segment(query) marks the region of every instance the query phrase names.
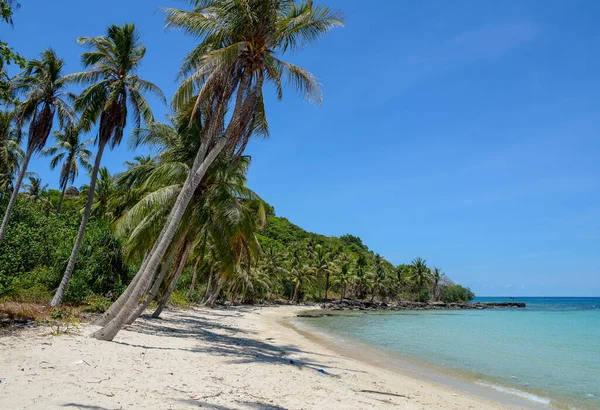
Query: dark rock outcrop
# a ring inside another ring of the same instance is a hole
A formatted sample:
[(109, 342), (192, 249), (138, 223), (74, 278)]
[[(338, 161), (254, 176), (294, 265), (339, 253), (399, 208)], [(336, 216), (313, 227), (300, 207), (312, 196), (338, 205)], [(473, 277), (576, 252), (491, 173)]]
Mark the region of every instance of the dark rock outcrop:
[(421, 302), (404, 301), (396, 302), (375, 302), (352, 300), (346, 300), (340, 301), (334, 301), (321, 305), (321, 308), (332, 310), (441, 310), (480, 309), (521, 308), (527, 307), (524, 302), (462, 302), (456, 303), (434, 302), (425, 303)]
[(71, 185), (65, 192), (65, 198), (68, 199), (73, 199), (78, 197), (80, 193), (78, 189), (76, 187), (72, 186)]

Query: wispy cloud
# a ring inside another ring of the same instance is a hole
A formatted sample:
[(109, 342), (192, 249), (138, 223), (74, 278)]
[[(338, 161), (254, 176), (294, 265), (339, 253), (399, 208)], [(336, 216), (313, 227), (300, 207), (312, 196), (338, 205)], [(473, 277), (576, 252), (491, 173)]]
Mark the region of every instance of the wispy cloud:
[(400, 88), (406, 88), (428, 77), (438, 75), (445, 72), (459, 69), (467, 65), (487, 61), (494, 61), (508, 55), (512, 51), (534, 40), (540, 32), (538, 25), (528, 20), (512, 22), (506, 22), (499, 24), (490, 24), (468, 29), (451, 35), (439, 40), (438, 45), (434, 44), (418, 53), (407, 57), (402, 64), (404, 71)]
[(432, 66), (440, 68), (483, 60), (497, 59), (514, 49), (533, 40), (540, 33), (537, 25), (530, 21), (522, 21), (495, 25), (488, 25), (470, 29), (459, 33), (442, 41), (440, 45), (429, 50), (422, 54), (409, 57), (409, 63), (416, 65)]
[(452, 54), (454, 59), (474, 60), (483, 59), (493, 59), (498, 58), (515, 48), (531, 41), (537, 36), (539, 30), (535, 24), (529, 21), (520, 22), (495, 26), (485, 26), (469, 30), (457, 35), (449, 40), (445, 48), (446, 53)]

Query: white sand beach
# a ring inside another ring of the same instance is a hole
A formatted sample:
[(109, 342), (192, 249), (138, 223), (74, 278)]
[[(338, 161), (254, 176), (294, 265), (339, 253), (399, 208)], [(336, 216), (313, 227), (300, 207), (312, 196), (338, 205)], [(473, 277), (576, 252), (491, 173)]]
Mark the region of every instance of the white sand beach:
[(114, 342), (103, 342), (87, 337), (96, 328), (90, 325), (81, 325), (76, 335), (48, 336), (48, 328), (33, 328), (0, 337), (0, 409), (177, 409), (198, 408), (221, 409), (348, 409), (394, 408), (409, 409), (485, 409), (520, 408), (483, 398), (463, 390), (437, 384), (351, 358), (286, 325), (286, 320), (306, 308), (296, 307), (241, 307), (215, 310), (197, 308), (186, 311), (167, 310), (159, 320), (141, 319), (117, 336)]

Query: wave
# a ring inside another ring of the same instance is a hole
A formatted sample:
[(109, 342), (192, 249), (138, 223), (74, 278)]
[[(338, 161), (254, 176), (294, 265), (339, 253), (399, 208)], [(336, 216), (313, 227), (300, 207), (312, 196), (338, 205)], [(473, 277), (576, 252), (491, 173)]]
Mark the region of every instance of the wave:
[(551, 400), (549, 398), (538, 396), (534, 394), (524, 391), (513, 388), (498, 385), (484, 382), (477, 381), (476, 384), (493, 389), (500, 392), (510, 394), (533, 402), (547, 405), (551, 404)]

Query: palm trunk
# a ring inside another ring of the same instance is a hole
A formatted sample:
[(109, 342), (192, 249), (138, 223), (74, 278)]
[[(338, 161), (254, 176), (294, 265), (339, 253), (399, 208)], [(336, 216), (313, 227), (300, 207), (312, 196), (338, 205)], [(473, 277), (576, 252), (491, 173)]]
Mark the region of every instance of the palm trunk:
[(325, 297), (325, 302), (329, 301), (328, 300), (328, 292), (329, 288), (330, 274), (328, 271), (326, 274)]
[(294, 292), (291, 301), (292, 305), (294, 303), (296, 303), (298, 295), (299, 287), (300, 287), (299, 284), (296, 284), (294, 288)]
[(99, 147), (91, 177), (90, 185), (86, 205), (78, 233), (68, 264), (60, 284), (50, 304), (53, 307), (60, 305), (63, 299), (74, 269), (80, 248), (82, 244), (88, 221), (90, 216), (93, 203), (98, 173), (100, 167), (102, 156), (107, 142), (100, 141)]
[(188, 299), (192, 301), (194, 291), (195, 291), (197, 281), (198, 271), (198, 266), (201, 260), (199, 258), (194, 265), (193, 272), (192, 280), (188, 294)]
[(33, 154), (34, 148), (27, 149), (28, 150), (20, 171), (15, 185), (8, 205), (6, 209), (2, 224), (0, 228), (0, 245), (2, 244), (4, 237), (6, 233), (11, 214), (15, 207), (21, 185), (27, 170), (28, 165)]
[(208, 280), (207, 282), (207, 286), (204, 297), (203, 298), (203, 304), (206, 304), (211, 294), (212, 283), (213, 279), (213, 275), (214, 265), (211, 265), (209, 272)]
[(219, 279), (217, 282), (216, 289), (212, 293), (208, 299), (205, 304), (205, 306), (212, 308), (215, 304), (217, 300), (219, 297), (221, 289), (223, 284), (223, 280)]
[(190, 253), (192, 248), (188, 245), (184, 245), (184, 247), (182, 250), (183, 254), (180, 259), (174, 277), (173, 277), (165, 294), (162, 298), (157, 308), (152, 315), (152, 318), (158, 318), (164, 309), (167, 303), (176, 287), (178, 281), (184, 269)]
[[(100, 339), (110, 341), (121, 329), (135, 309), (137, 302), (142, 295), (146, 287), (152, 280), (156, 270), (174, 236), (192, 196), (207, 170), (230, 139), (230, 131), (232, 123), (231, 121), (224, 137), (220, 138), (213, 149), (209, 151), (209, 145), (217, 135), (218, 127), (214, 127), (215, 131), (205, 136), (206, 143), (201, 145), (191, 170), (172, 210), (169, 217), (170, 221), (164, 227), (155, 253), (150, 258), (133, 292), (115, 317), (101, 329), (90, 336)], [(216, 112), (215, 124), (223, 124), (227, 98), (224, 98), (218, 106)], [(243, 97), (243, 93), (238, 93), (238, 100), (232, 116), (232, 121), (241, 115), (242, 107), (239, 99)], [(261, 74), (257, 87), (251, 109), (255, 109), (264, 78)]]
[(164, 279), (169, 268), (175, 256), (176, 248), (174, 247), (168, 255), (166, 260), (163, 265), (159, 274), (144, 300), (141, 301), (136, 309), (128, 319), (125, 324), (132, 324), (144, 311), (149, 305), (156, 296)]
[(225, 146), (227, 139), (221, 138), (217, 143), (213, 149), (209, 151), (205, 159), (203, 154), (207, 152), (208, 147), (201, 147), (196, 158), (195, 163), (201, 164), (193, 173), (195, 166), (192, 169), (186, 180), (169, 217), (168, 222), (163, 229), (160, 240), (157, 245), (154, 253), (150, 258), (134, 290), (127, 301), (115, 317), (100, 330), (91, 335), (97, 339), (110, 341), (121, 329), (129, 317), (134, 311), (141, 296), (148, 285), (152, 280), (158, 265), (162, 259), (172, 241), (194, 192), (204, 176), (208, 168), (214, 161)]
[(56, 212), (57, 216), (59, 214), (62, 204), (65, 194), (67, 186), (67, 182), (66, 180), (63, 184), (62, 190), (59, 199)]

